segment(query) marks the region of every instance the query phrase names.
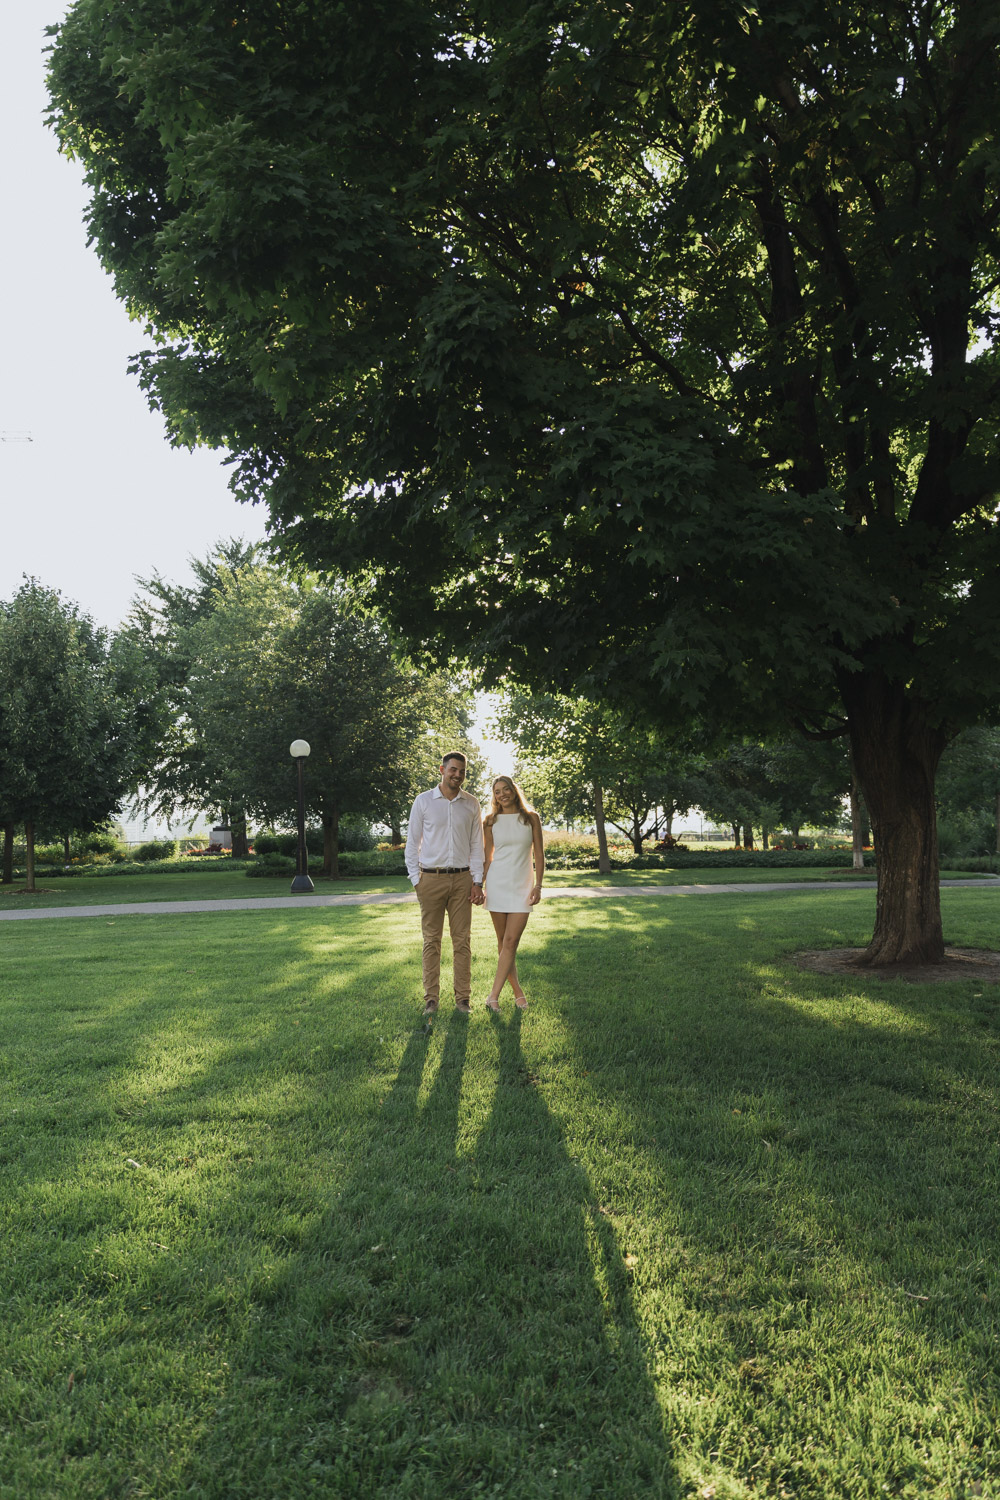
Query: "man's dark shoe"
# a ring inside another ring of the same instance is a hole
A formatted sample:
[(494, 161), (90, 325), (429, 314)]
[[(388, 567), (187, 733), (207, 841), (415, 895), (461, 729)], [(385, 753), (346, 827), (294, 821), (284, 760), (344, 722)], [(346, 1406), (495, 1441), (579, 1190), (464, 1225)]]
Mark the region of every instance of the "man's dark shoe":
[(423, 1015), (427, 1016), (435, 1014), (439, 1008), (439, 1004), (438, 1000), (427, 1000), (423, 1010)]
[(460, 1001), (456, 1001), (455, 1006), (456, 1011), (462, 1014), (470, 1014), (471, 1008), (468, 1002)]

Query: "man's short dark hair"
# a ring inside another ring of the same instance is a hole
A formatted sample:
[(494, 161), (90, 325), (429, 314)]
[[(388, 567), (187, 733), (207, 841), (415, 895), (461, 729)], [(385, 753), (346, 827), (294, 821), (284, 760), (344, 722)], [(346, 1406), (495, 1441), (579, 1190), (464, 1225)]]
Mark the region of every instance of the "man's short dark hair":
[(467, 758), (464, 753), (457, 751), (453, 751), (445, 754), (442, 758), (441, 763), (442, 767), (450, 761), (455, 760), (461, 762), (463, 766), (467, 769)]

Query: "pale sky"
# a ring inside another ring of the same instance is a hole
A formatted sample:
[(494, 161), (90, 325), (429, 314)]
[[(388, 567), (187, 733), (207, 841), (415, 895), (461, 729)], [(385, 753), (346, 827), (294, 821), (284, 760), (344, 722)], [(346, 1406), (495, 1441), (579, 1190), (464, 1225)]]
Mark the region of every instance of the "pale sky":
[(82, 217), (86, 199), (79, 167), (58, 154), (53, 133), (44, 126), (44, 26), (60, 19), (68, 7), (59, 0), (23, 0), (4, 9), (5, 69), (0, 111), (5, 149), (0, 158), (0, 191), (6, 231), (0, 243), (5, 322), (0, 369), (0, 430), (5, 434), (31, 433), (32, 441), (0, 442), (0, 598), (10, 598), (26, 573), (55, 588), (106, 627), (120, 624), (135, 590), (134, 577), (158, 570), (171, 580), (186, 578), (189, 555), (204, 556), (216, 540), (234, 535), (257, 540), (266, 530), (263, 509), (238, 504), (229, 493), (221, 454), (171, 449), (127, 366), (130, 356), (147, 345), (141, 325), (132, 323), (87, 242)]

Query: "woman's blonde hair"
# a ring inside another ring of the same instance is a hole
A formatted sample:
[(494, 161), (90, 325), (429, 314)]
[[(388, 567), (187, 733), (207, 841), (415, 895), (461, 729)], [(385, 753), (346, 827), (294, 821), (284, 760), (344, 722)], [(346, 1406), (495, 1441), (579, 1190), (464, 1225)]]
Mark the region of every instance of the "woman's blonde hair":
[(506, 775), (498, 775), (493, 781), (491, 790), (492, 800), (491, 812), (483, 819), (486, 827), (492, 828), (496, 818), (501, 812), (501, 808), (495, 794), (497, 784), (503, 782), (513, 791), (520, 821), (525, 824), (530, 826), (531, 816), (534, 810), (527, 802), (520, 786), (510, 777)]

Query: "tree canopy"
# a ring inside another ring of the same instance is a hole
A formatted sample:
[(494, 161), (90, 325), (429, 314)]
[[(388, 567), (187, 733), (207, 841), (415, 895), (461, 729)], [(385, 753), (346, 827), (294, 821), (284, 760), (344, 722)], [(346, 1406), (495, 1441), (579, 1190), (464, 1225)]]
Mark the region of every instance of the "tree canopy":
[(296, 791), (287, 747), (294, 738), (306, 738), (311, 748), (305, 779), (307, 809), (324, 827), (324, 872), (337, 874), (338, 828), (342, 814), (369, 816), (394, 826), (408, 807), (415, 789), (433, 778), (443, 750), (454, 747), (469, 716), (460, 690), (438, 676), (420, 674), (400, 655), (379, 620), (350, 608), (347, 598), (307, 577), (297, 581), (236, 541), (193, 563), (194, 583), (174, 586), (158, 576), (145, 581), (132, 613), (133, 626), (171, 692), (172, 718), (145, 788), (144, 806), (169, 816), (180, 809), (222, 811), (233, 827), (234, 849), (246, 836), (247, 814), (282, 825), (292, 817)]
[(600, 704), (578, 698), (514, 690), (503, 696), (491, 725), (495, 733), (514, 744), (518, 757), (517, 774), (539, 812), (545, 818), (574, 820), (581, 817), (595, 822), (603, 867), (610, 868), (605, 825), (610, 825), (629, 839), (638, 855), (662, 808), (668, 827), (675, 813), (690, 810), (703, 786), (691, 746), (673, 742), (666, 734)]
[(91, 234), (122, 295), (158, 341), (138, 362), (143, 383), (178, 441), (228, 446), (240, 495), (268, 500), (284, 549), (312, 566), (363, 577), (413, 638), (538, 685), (601, 687), (662, 716), (722, 716), (741, 731), (783, 717), (820, 733), (847, 729), (877, 836), (880, 890), (872, 963), (941, 955), (932, 790), (937, 759), (955, 729), (988, 713), (1000, 681), (997, 308), (1000, 159), (1000, 17), (970, 0), (889, 0), (885, 6), (793, 0), (778, 9), (641, 0), (424, 6), (417, 0), (335, 6), (137, 0), (127, 8), (79, 0), (58, 30), (50, 76), (62, 145), (83, 160), (92, 188)]
[(10, 601), (0, 603), (0, 820), (10, 834), (15, 824), (24, 824), (28, 849), (28, 889), (33, 887), (35, 832), (52, 835), (95, 828), (114, 814), (135, 784), (158, 720), (158, 693), (155, 677), (127, 637), (110, 638), (56, 592), (29, 578)]

